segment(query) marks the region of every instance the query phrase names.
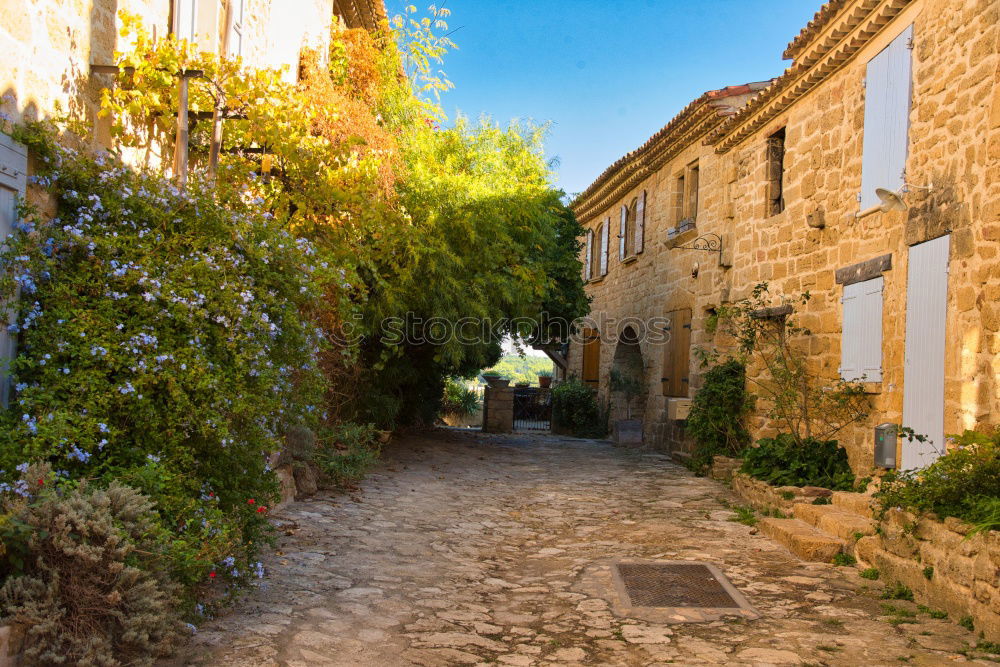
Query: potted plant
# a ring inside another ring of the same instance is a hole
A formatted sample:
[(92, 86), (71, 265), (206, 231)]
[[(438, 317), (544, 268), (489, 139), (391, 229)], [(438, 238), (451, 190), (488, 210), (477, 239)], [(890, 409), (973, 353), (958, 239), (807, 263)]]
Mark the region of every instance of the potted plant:
[(612, 368), (610, 376), (610, 388), (612, 392), (620, 395), (624, 399), (626, 418), (615, 420), (613, 431), (613, 439), (616, 445), (625, 446), (641, 446), (643, 441), (643, 434), (642, 421), (638, 419), (632, 419), (631, 410), (631, 405), (635, 398), (639, 396), (642, 390), (641, 382), (635, 375)]
[(538, 373), (538, 382), (540, 388), (549, 388), (551, 385), (553, 372), (549, 370), (543, 370)]
[(507, 387), (509, 384), (509, 380), (502, 377), (500, 373), (496, 371), (490, 370), (482, 373), (483, 380), (484, 379), (490, 387), (497, 388)]
[(526, 388), (530, 386), (530, 383), (526, 381), (519, 381), (515, 383), (515, 387), (520, 388)]

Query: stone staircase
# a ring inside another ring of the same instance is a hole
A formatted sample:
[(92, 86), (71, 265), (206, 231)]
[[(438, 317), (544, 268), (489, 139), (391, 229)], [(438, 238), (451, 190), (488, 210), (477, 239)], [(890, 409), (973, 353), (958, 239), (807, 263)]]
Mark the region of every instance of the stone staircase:
[(797, 502), (792, 508), (792, 518), (762, 518), (758, 523), (761, 532), (785, 547), (794, 554), (804, 560), (829, 563), (838, 553), (852, 554), (855, 544), (860, 537), (875, 534), (876, 524), (872, 517), (871, 495), (847, 492), (834, 492), (831, 505), (818, 505)]

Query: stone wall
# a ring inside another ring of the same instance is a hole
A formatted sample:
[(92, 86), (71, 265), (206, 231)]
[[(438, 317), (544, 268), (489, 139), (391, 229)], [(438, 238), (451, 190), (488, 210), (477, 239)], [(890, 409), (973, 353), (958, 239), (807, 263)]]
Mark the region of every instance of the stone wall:
[[(890, 253), (892, 268), (884, 273), (882, 382), (866, 385), (872, 408), (868, 419), (837, 435), (857, 472), (868, 471), (873, 463), (873, 425), (902, 420), (908, 246), (949, 233), (953, 236), (949, 280), (945, 374), (945, 434), (999, 422), (1000, 268), (997, 258), (1000, 236), (1000, 15), (1000, 4), (990, 0), (914, 0), (907, 2), (853, 0), (825, 30), (836, 30), (838, 21), (862, 10), (889, 17), (871, 34), (860, 23), (843, 43), (859, 47), (825, 69), (811, 89), (798, 79), (763, 104), (750, 103), (745, 111), (703, 135), (687, 134), (676, 157), (618, 190), (605, 208), (580, 219), (589, 228), (610, 217), (616, 233), (619, 207), (647, 189), (645, 252), (629, 264), (617, 261), (617, 244), (612, 243), (607, 276), (588, 285), (594, 320), (631, 317), (647, 320), (679, 308), (692, 309), (692, 348), (726, 343), (706, 332), (706, 322), (718, 305), (745, 297), (758, 282), (767, 281), (773, 292), (793, 295), (808, 291), (812, 299), (795, 317), (814, 334), (803, 342), (813, 368), (823, 377), (836, 379), (840, 363), (842, 286), (834, 281), (837, 269)], [(906, 198), (911, 209), (856, 219), (860, 186), (864, 115), (864, 83), (867, 63), (910, 23), (914, 25), (913, 84), (906, 180), (917, 187), (933, 183), (933, 190), (912, 189)], [(649, 395), (646, 405), (647, 440), (668, 449), (684, 451), (682, 425), (665, 425), (666, 402), (661, 392), (662, 346), (642, 344)], [(676, 174), (695, 158), (699, 160), (701, 193), (696, 229), (675, 240), (667, 237), (672, 224), (671, 185)], [(768, 209), (767, 138), (785, 128), (785, 210), (773, 216)], [(723, 238), (722, 254), (671, 248), (710, 232)], [(602, 350), (601, 393), (607, 394), (607, 375), (615, 347), (610, 331)], [(751, 424), (756, 438), (773, 434), (776, 427), (758, 415)], [(698, 390), (700, 367), (692, 354), (690, 392)], [(571, 371), (580, 375), (581, 355), (576, 344), (570, 355)], [(576, 201), (574, 207), (589, 211), (590, 201)]]
[[(954, 622), (971, 615), (977, 633), (982, 632), (987, 641), (1000, 642), (1000, 532), (994, 531), (969, 537), (971, 526), (951, 517), (940, 522), (931, 518), (920, 518), (901, 510), (891, 510), (878, 524), (876, 534), (858, 538), (851, 549), (860, 566), (878, 568), (880, 581), (887, 585), (903, 584), (912, 590), (916, 601), (933, 609), (946, 611)], [(734, 492), (755, 508), (762, 510), (778, 509), (790, 517), (795, 503), (812, 503), (817, 496), (830, 496), (830, 491), (813, 487), (774, 487), (737, 471), (739, 460), (716, 456), (712, 471), (712, 478), (729, 483)], [(853, 505), (861, 515), (871, 514), (871, 497), (863, 494), (837, 492), (834, 502), (845, 508)]]
[(855, 546), (856, 557), (863, 563), (879, 569), (881, 579), (888, 584), (899, 582), (910, 588), (918, 601), (932, 608), (946, 611), (956, 621), (965, 616), (972, 616), (977, 634), (981, 632), (988, 641), (1000, 642), (1000, 533), (994, 531), (969, 537), (970, 526), (952, 517), (942, 522), (926, 518), (919, 519), (902, 510), (891, 510), (880, 524), (880, 533), (860, 539)]

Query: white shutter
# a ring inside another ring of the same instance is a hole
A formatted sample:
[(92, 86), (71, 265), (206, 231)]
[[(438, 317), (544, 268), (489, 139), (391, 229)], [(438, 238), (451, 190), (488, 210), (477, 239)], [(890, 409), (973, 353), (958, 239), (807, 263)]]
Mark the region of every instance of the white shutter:
[[(15, 142), (5, 134), (0, 134), (0, 241), (6, 238), (13, 229), (16, 218), (17, 199), (24, 196), (27, 182), (27, 153), (25, 147)], [(16, 338), (8, 331), (7, 326), (0, 326), (0, 401), (5, 408), (8, 403), (10, 388), (8, 361), (14, 358)], [(16, 323), (16, 312), (12, 311), (7, 312), (4, 318), (8, 324)]]
[(860, 313), (859, 284), (845, 286), (842, 301), (842, 322), (840, 375), (842, 379), (849, 381), (857, 380), (861, 374), (860, 347), (859, 343), (863, 333)]
[(945, 354), (947, 342), (948, 276), (950, 237), (944, 236), (909, 248), (908, 256), (907, 293), (905, 335), (905, 364), (903, 394), (903, 425), (928, 438), (926, 442), (903, 440), (901, 469), (924, 468), (945, 452), (944, 429), (945, 372)]
[(861, 209), (880, 204), (875, 192), (876, 187), (897, 190), (905, 184), (905, 170), (908, 145), (909, 114), (911, 104), (912, 62), (910, 45), (913, 37), (913, 25), (904, 30), (895, 40), (867, 64), (865, 88), (865, 117), (863, 147)]
[(196, 41), (198, 19), (197, 0), (174, 0), (173, 7), (173, 32), (177, 39), (184, 39), (192, 42)]
[(644, 189), (640, 194), (638, 199), (636, 211), (635, 230), (634, 236), (635, 240), (635, 254), (643, 253), (644, 241), (645, 205), (646, 199), (646, 192)]
[(628, 218), (628, 207), (622, 204), (620, 216), (619, 243), (619, 259), (624, 260), (626, 256), (626, 242)]
[(874, 279), (845, 286), (842, 302), (843, 308), (840, 375), (843, 380), (851, 381), (882, 382), (882, 296), (884, 280), (881, 276)]
[(858, 284), (862, 287), (861, 302), (861, 319), (865, 332), (860, 360), (862, 374), (866, 382), (882, 382), (882, 336), (883, 292), (884, 280), (882, 276)]
[(584, 271), (583, 278), (585, 282), (592, 277), (592, 264), (593, 242), (594, 234), (593, 230), (588, 229), (586, 233), (586, 250), (584, 262)]
[(608, 271), (609, 234), (611, 219), (610, 216), (605, 222), (601, 229), (600, 248), (600, 275), (605, 276)]

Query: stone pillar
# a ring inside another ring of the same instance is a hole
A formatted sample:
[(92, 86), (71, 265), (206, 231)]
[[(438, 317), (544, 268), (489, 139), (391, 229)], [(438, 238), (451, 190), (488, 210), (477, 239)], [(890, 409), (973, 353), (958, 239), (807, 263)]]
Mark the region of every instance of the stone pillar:
[(511, 433), (513, 429), (513, 389), (509, 387), (486, 387), (484, 396), (483, 431), (493, 433)]

